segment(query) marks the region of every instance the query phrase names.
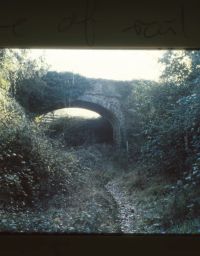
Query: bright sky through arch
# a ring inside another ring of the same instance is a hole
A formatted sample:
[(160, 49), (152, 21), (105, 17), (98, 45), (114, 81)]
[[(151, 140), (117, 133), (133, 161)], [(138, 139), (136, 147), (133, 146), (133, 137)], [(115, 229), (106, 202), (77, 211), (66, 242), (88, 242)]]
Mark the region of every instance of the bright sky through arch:
[(70, 49), (32, 49), (31, 52), (32, 57), (36, 58), (43, 55), (50, 66), (50, 70), (59, 71), (70, 71), (87, 77), (108, 79), (117, 80), (147, 79), (152, 80), (158, 80), (161, 70), (161, 68), (158, 62), (158, 58), (165, 52), (161, 50), (92, 50)]

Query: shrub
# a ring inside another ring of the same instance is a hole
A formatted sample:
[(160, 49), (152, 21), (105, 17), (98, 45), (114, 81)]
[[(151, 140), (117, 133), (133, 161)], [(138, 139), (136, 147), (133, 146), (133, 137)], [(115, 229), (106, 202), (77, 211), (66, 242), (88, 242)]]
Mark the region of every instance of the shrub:
[(35, 201), (48, 197), (51, 195), (60, 191), (67, 191), (66, 184), (70, 176), (70, 172), (67, 167), (68, 163), (66, 159), (56, 146), (51, 144), (45, 136), (39, 131), (38, 127), (27, 119), (21, 107), (12, 99), (8, 95), (1, 93), (0, 96), (0, 175), (1, 201), (5, 204), (13, 204), (17, 202), (20, 205), (33, 205)]

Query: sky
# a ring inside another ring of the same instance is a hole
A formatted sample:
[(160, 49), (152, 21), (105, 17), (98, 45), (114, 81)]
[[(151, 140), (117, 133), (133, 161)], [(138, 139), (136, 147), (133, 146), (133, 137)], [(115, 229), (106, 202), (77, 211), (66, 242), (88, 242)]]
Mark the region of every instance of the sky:
[[(60, 49), (31, 49), (31, 58), (36, 58), (43, 56), (50, 67), (50, 70), (58, 71), (70, 71), (87, 77), (94, 78), (100, 78), (116, 80), (122, 80), (145, 79), (153, 80), (158, 81), (161, 70), (161, 67), (158, 63), (158, 58), (161, 57), (164, 52), (163, 50), (94, 50)], [(80, 116), (90, 118), (97, 118), (99, 115), (96, 113), (91, 111), (79, 109), (69, 109), (64, 111), (59, 110), (55, 113), (58, 115)]]
[(82, 116), (80, 117), (87, 118), (97, 118), (101, 116), (97, 113), (96, 112), (85, 109), (84, 110), (79, 108), (64, 108), (66, 109), (62, 109), (54, 111), (54, 115), (61, 116), (79, 117)]
[(45, 57), (46, 61), (50, 66), (50, 70), (61, 71), (71, 71), (87, 77), (96, 78), (101, 78), (117, 80), (147, 79), (154, 80), (158, 80), (161, 71), (161, 67), (158, 63), (158, 58), (162, 55), (164, 51), (160, 50), (97, 50), (57, 49), (31, 49), (31, 55), (33, 58), (37, 58), (42, 55)]

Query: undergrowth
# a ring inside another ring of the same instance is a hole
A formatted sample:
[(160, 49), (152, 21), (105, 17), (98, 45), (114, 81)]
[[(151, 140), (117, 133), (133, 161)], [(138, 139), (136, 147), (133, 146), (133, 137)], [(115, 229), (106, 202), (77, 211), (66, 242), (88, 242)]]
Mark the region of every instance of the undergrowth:
[(4, 205), (11, 204), (20, 206), (27, 205), (31, 206), (37, 201), (50, 196), (56, 192), (54, 191), (67, 191), (69, 187), (65, 184), (70, 182), (70, 171), (68, 159), (62, 155), (57, 146), (50, 143), (46, 137), (39, 131), (38, 127), (27, 118), (22, 108), (12, 99), (7, 95), (1, 93), (0, 98), (0, 175), (1, 203)]

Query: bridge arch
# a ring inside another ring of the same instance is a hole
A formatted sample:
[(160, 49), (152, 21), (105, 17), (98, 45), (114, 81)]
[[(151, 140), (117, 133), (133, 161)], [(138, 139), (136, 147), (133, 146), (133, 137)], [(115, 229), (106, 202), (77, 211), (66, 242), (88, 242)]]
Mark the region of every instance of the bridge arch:
[(116, 115), (109, 110), (102, 106), (98, 104), (91, 102), (80, 100), (76, 100), (71, 103), (70, 107), (77, 107), (90, 110), (95, 112), (99, 114), (107, 120), (111, 125), (113, 129), (113, 141), (116, 145), (120, 145), (121, 141), (120, 124), (120, 123)]
[(90, 110), (95, 112), (99, 114), (104, 118), (111, 124), (113, 131), (113, 141), (116, 146), (120, 146), (122, 140), (121, 137), (121, 126), (120, 121), (115, 113), (113, 113), (110, 109), (103, 106), (99, 104), (94, 102), (81, 99), (76, 100), (72, 101), (71, 100), (70, 104), (66, 104), (66, 102), (60, 102), (57, 104), (53, 105), (49, 108), (42, 111), (42, 114), (46, 114), (49, 112), (50, 112), (64, 108), (81, 108)]

